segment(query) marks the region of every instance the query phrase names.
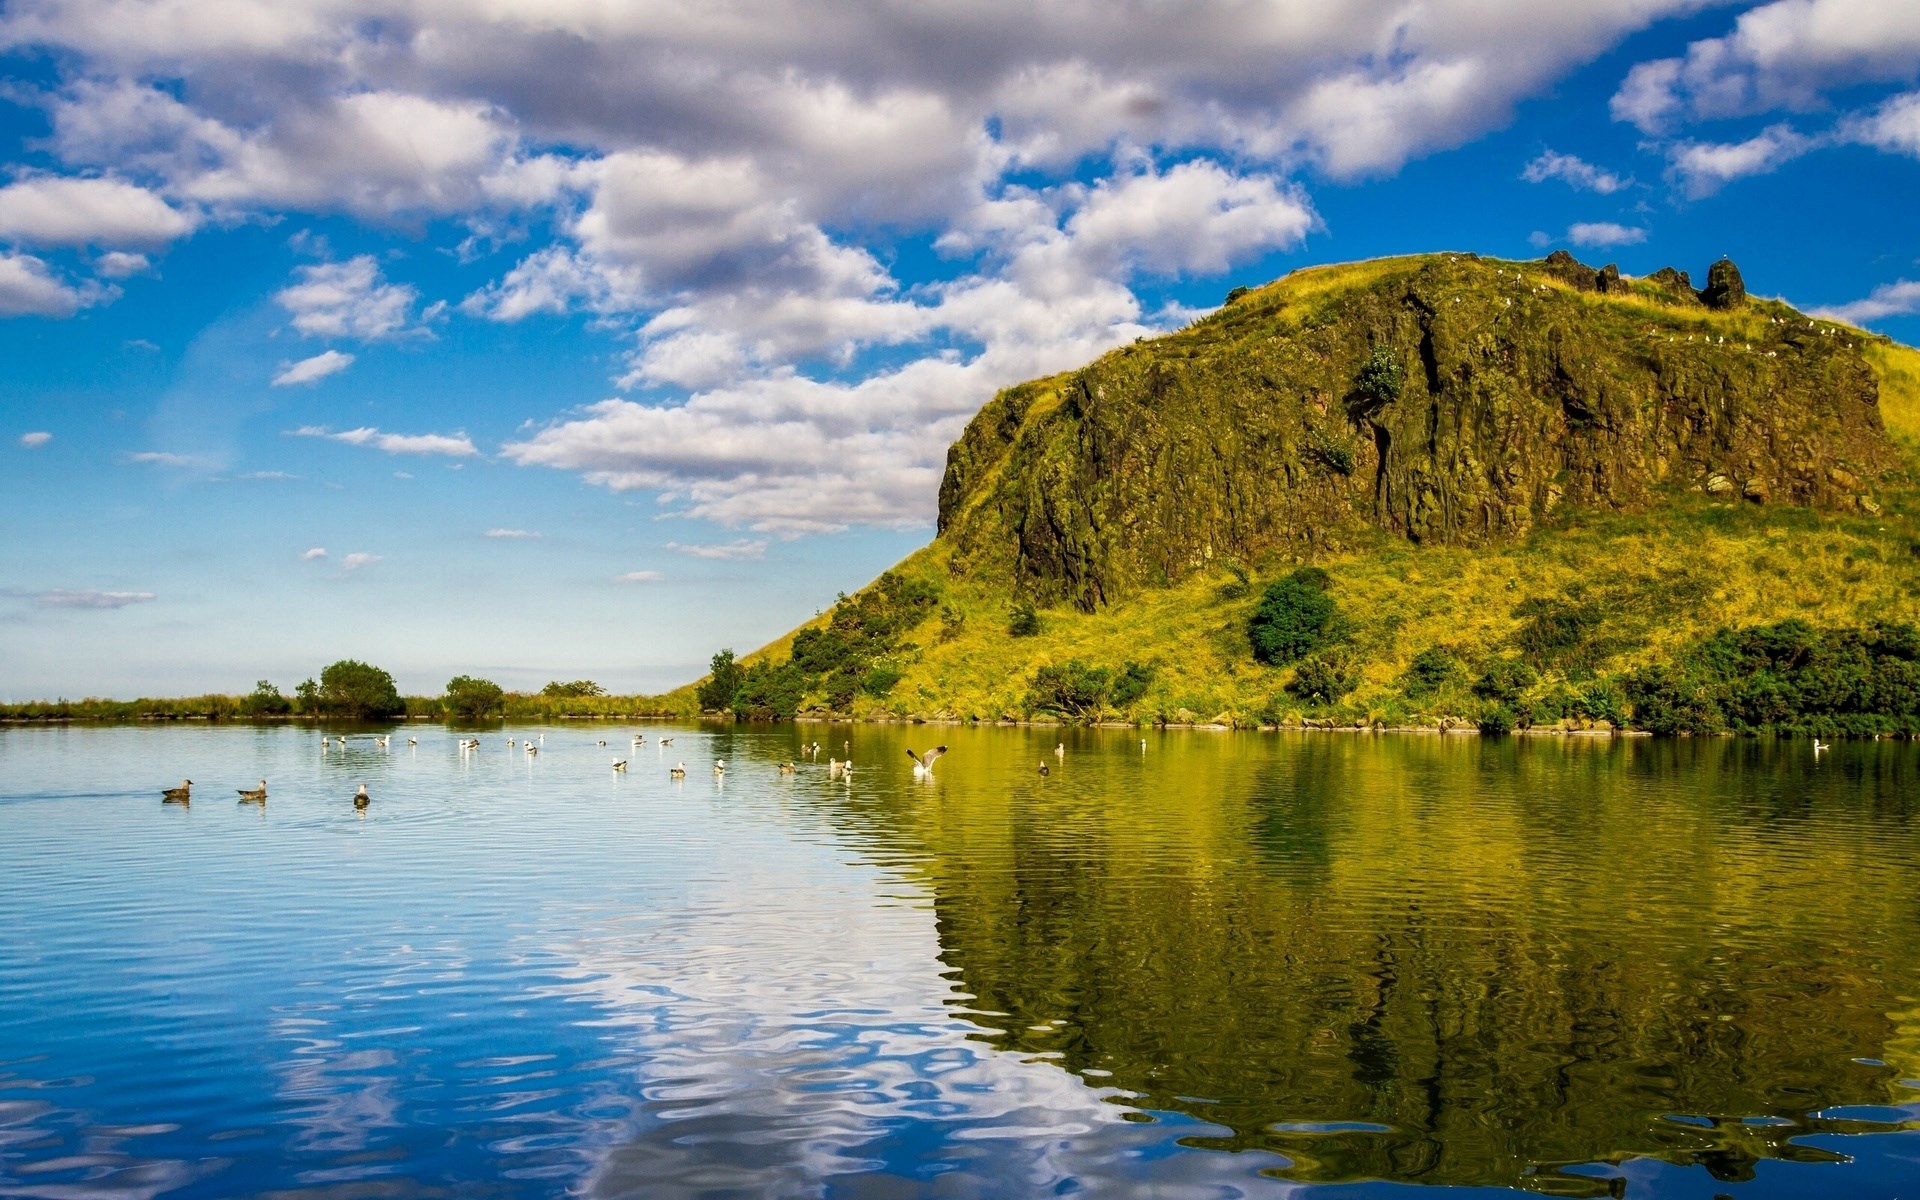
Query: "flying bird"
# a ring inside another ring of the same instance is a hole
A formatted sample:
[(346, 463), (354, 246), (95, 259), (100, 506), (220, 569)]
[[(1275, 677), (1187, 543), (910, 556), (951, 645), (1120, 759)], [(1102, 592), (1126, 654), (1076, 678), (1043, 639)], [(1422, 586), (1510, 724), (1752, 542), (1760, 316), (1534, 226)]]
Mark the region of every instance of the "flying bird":
[(931, 777), (934, 762), (948, 750), (943, 744), (922, 753), (917, 753), (910, 749), (905, 752), (914, 762), (914, 778), (926, 778)]

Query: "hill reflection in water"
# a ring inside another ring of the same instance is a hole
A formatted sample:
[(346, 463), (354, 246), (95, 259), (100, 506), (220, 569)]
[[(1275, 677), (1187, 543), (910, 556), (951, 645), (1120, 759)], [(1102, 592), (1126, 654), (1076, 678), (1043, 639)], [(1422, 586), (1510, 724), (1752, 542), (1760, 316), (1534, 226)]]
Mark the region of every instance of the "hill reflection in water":
[(881, 814), (855, 801), (839, 820), (915, 853), (934, 900), (942, 958), (1002, 1046), (1050, 1058), (1148, 1109), (1189, 1114), (1228, 1130), (1186, 1144), (1284, 1153), (1293, 1179), (1520, 1185), (1566, 1194), (1607, 1194), (1611, 1172), (1591, 1167), (1641, 1156), (1704, 1167), (1719, 1181), (1751, 1178), (1756, 1160), (1839, 1161), (1806, 1135), (1870, 1129), (1836, 1104), (1908, 1104), (1880, 1120), (1912, 1121), (1920, 1055), (1920, 894), (1915, 819), (1920, 780), (1907, 748), (1851, 747), (1815, 763), (1804, 743), (1161, 734), (1080, 733), (1047, 778), (1034, 769), (1054, 735), (957, 734), (936, 786), (898, 789)]

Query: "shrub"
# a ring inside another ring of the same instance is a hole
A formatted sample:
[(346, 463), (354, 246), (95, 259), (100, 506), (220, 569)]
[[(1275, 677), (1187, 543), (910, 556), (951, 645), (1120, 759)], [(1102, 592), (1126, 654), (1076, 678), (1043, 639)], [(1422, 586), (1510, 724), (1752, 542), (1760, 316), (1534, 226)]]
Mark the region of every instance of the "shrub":
[(885, 664), (875, 664), (867, 670), (860, 680), (859, 689), (865, 694), (876, 699), (884, 698), (891, 692), (903, 676), (903, 672), (892, 666)]
[(717, 711), (731, 709), (745, 677), (745, 671), (737, 662), (732, 649), (725, 649), (712, 656), (709, 677), (697, 690), (697, 699), (703, 711)]
[(253, 692), (240, 700), (237, 710), (240, 715), (251, 717), (284, 715), (293, 711), (293, 702), (283, 695), (273, 683), (264, 679), (258, 681)]
[(1008, 628), (1008, 634), (1013, 637), (1029, 637), (1037, 635), (1041, 629), (1040, 619), (1037, 612), (1031, 603), (1023, 601), (1015, 604), (1010, 617)]
[(1451, 653), (1440, 647), (1429, 647), (1417, 653), (1400, 679), (1402, 691), (1411, 698), (1429, 695), (1446, 687), (1465, 683), (1465, 676), (1461, 666)]
[(1504, 706), (1495, 706), (1484, 713), (1477, 724), (1481, 733), (1487, 735), (1506, 735), (1511, 733), (1515, 725), (1514, 714)]
[(1155, 673), (1153, 667), (1130, 661), (1113, 678), (1107, 701), (1113, 707), (1123, 709), (1131, 705), (1141, 698), (1151, 684)]
[(565, 682), (555, 680), (548, 683), (542, 687), (541, 695), (552, 698), (586, 698), (603, 696), (607, 693), (602, 686), (591, 680), (580, 680)]
[(1293, 678), (1284, 687), (1288, 694), (1308, 703), (1322, 706), (1334, 704), (1357, 687), (1360, 675), (1346, 655), (1336, 652), (1310, 655), (1299, 663)]
[(1397, 399), (1402, 389), (1403, 373), (1398, 357), (1389, 345), (1382, 343), (1373, 347), (1355, 379), (1353, 410), (1356, 415), (1370, 415)]
[(504, 691), (490, 680), (461, 675), (450, 680), (446, 686), (443, 707), (447, 715), (463, 720), (479, 720), (503, 710), (504, 705)]
[(1330, 580), (1323, 570), (1308, 567), (1300, 569), (1268, 586), (1249, 623), (1248, 633), (1254, 656), (1258, 661), (1271, 665), (1285, 665), (1306, 656), (1329, 640), (1328, 633), (1336, 612), (1336, 604), (1326, 592)]
[(1081, 660), (1076, 659), (1058, 664), (1049, 664), (1040, 668), (1031, 681), (1027, 702), (1029, 709), (1053, 713), (1075, 719), (1090, 719), (1097, 716), (1103, 707), (1112, 683), (1111, 672), (1104, 668), (1093, 667)]
[(1472, 687), (1473, 695), (1497, 704), (1510, 707), (1516, 705), (1522, 697), (1538, 680), (1537, 673), (1526, 663), (1517, 659), (1498, 659), (1491, 663)]
[(406, 707), (389, 672), (355, 660), (340, 660), (322, 670), (317, 690), (318, 710), (328, 716), (359, 720), (380, 720), (403, 713)]

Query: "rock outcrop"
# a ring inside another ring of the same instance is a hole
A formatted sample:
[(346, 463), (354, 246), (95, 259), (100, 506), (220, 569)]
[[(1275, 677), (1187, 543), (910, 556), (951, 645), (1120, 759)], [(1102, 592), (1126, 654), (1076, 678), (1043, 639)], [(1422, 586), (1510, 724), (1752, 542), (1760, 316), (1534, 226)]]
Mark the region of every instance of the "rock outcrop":
[(940, 533), (953, 544), (952, 570), (1002, 573), (1035, 601), (1094, 608), (1142, 589), (1174, 582), (1222, 558), (1250, 565), (1270, 556), (1310, 557), (1385, 531), (1419, 541), (1468, 544), (1519, 537), (1563, 504), (1620, 510), (1649, 504), (1662, 489), (1692, 489), (1734, 502), (1860, 506), (1876, 475), (1897, 461), (1880, 422), (1875, 377), (1859, 350), (1861, 335), (1768, 301), (1750, 301), (1731, 262), (1715, 263), (1700, 305), (1678, 270), (1645, 282), (1587, 268), (1562, 252), (1543, 262), (1489, 262), (1467, 255), (1427, 256), (1304, 270), (1250, 294), (1178, 334), (1114, 351), (1083, 370), (1005, 390), (985, 407), (950, 451), (940, 499)]

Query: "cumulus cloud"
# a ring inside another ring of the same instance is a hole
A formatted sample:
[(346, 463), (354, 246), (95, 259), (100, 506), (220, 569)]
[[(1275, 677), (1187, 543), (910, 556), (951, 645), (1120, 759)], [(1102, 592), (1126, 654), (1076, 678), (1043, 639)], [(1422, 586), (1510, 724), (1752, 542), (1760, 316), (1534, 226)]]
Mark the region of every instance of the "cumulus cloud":
[(57, 589), (33, 594), (31, 599), (38, 607), (89, 610), (119, 609), (130, 605), (154, 601), (157, 595), (150, 592), (84, 590), (80, 589)]
[(18, 444), (25, 448), (34, 449), (44, 446), (52, 440), (52, 433), (45, 431), (31, 431), (21, 435), (18, 440)]
[(326, 377), (344, 370), (356, 360), (354, 355), (333, 350), (328, 350), (319, 354), (284, 366), (271, 380), (272, 386), (285, 386), (314, 383)]
[(0, 253), (0, 317), (28, 316), (67, 317), (84, 308), (110, 297), (112, 293), (96, 286), (72, 286), (59, 279), (45, 261), (31, 255), (15, 253)]
[(1920, 313), (1920, 282), (1901, 280), (1875, 288), (1866, 298), (1835, 306), (1812, 309), (1816, 315), (1857, 325), (1867, 325), (1890, 316), (1901, 316)]
[(370, 255), (361, 255), (345, 262), (325, 263), (295, 268), (301, 281), (278, 292), (274, 300), (291, 314), (293, 328), (306, 335), (371, 340), (394, 337), (409, 331), (412, 309), (419, 293), (409, 285), (384, 283), (377, 261)]
[(536, 539), (544, 537), (543, 532), (506, 528), (494, 528), (486, 531), (483, 536), (494, 539)]
[(1575, 245), (1606, 248), (1644, 243), (1649, 232), (1643, 228), (1627, 226), (1611, 222), (1574, 223), (1567, 231), (1567, 241)]
[(0, 188), (0, 238), (40, 246), (161, 246), (193, 230), (195, 218), (174, 208), (148, 189), (115, 179), (34, 176)]
[(1591, 191), (1604, 195), (1613, 194), (1630, 185), (1631, 181), (1573, 155), (1558, 153), (1549, 149), (1530, 162), (1522, 172), (1522, 178), (1529, 183), (1540, 183), (1552, 179), (1559, 179), (1577, 190)]
[(364, 552), (355, 552), (345, 555), (340, 561), (342, 570), (350, 572), (360, 569), (383, 560), (383, 556)]
[(1732, 143), (1680, 142), (1670, 150), (1670, 171), (1688, 196), (1696, 198), (1710, 195), (1734, 180), (1769, 173), (1816, 148), (1819, 140), (1799, 134), (1786, 124), (1777, 124), (1744, 141)]
[(292, 436), (323, 438), (357, 446), (370, 446), (388, 453), (441, 455), (463, 457), (478, 454), (477, 449), (465, 434), (444, 435), (438, 434), (407, 435), (384, 432), (370, 426), (335, 432), (321, 426), (304, 426), (291, 431)]
[(303, 552), (300, 556), (301, 561), (314, 561), (326, 558), (328, 554), (327, 549), (320, 547), (313, 547)]
[(665, 578), (660, 571), (646, 570), (638, 570), (624, 573), (613, 577), (613, 582), (627, 584), (658, 582)]
[(100, 255), (95, 261), (95, 271), (104, 278), (121, 279), (151, 270), (151, 263), (146, 254), (121, 251), (111, 251)]
[(1883, 151), (1920, 158), (1920, 92), (1908, 92), (1891, 98), (1869, 112), (1852, 117), (1841, 124), (1839, 135), (1845, 141), (1872, 146)]
[(1858, 84), (1912, 79), (1920, 69), (1920, 14), (1912, 6), (1872, 0), (1778, 0), (1742, 12), (1728, 35), (1692, 42), (1684, 56), (1637, 64), (1612, 99), (1612, 115), (1651, 133), (1662, 133), (1678, 121), (1722, 118), (1777, 110), (1814, 108), (1826, 93)]

